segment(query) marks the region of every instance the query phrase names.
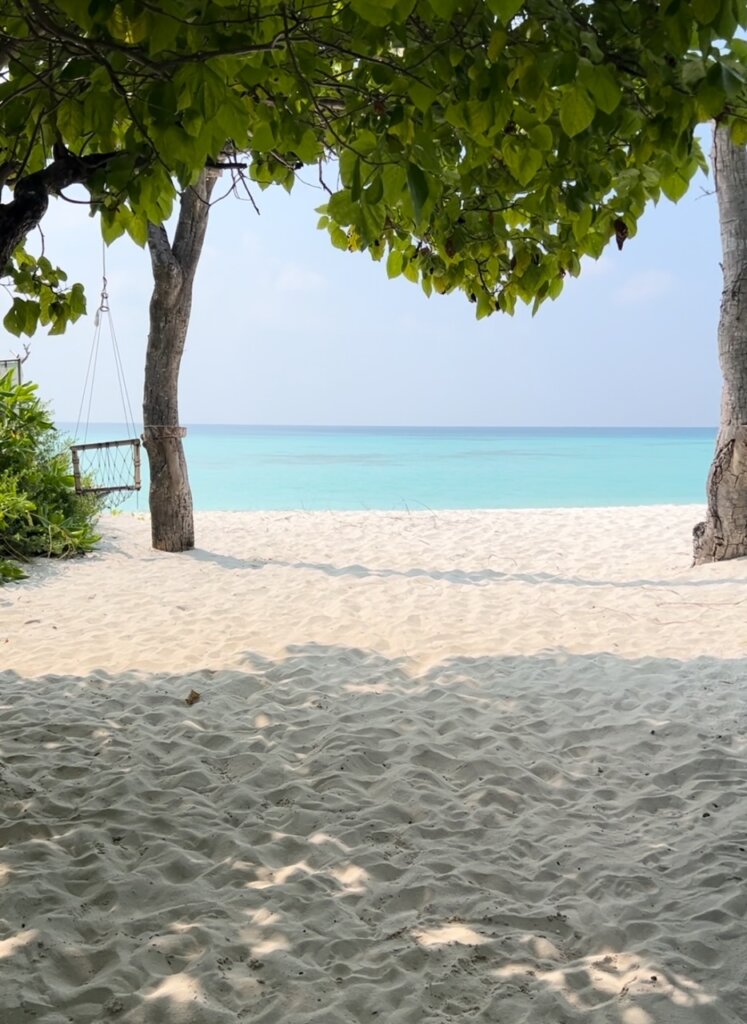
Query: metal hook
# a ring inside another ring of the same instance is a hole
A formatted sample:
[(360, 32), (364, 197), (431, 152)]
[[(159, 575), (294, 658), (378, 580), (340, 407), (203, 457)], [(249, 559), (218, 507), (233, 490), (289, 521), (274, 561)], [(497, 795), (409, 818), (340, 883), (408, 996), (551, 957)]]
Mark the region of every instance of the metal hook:
[(109, 310), (108, 300), (109, 298), (107, 290), (108, 281), (105, 275), (102, 282), (102, 288), (99, 307), (97, 311), (97, 318), (99, 312), (108, 312)]

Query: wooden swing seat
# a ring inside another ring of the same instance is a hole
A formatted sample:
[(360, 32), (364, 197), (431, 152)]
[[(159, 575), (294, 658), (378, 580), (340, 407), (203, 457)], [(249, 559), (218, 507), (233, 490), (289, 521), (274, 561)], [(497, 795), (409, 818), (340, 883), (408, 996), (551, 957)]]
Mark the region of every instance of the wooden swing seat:
[[(71, 445), (74, 483), (76, 493), (104, 496), (122, 492), (135, 492), (141, 490), (141, 461), (140, 448), (141, 442), (139, 438), (77, 444)], [(109, 475), (99, 486), (88, 482), (93, 472), (96, 479), (100, 479), (102, 469)], [(125, 453), (119, 450), (125, 448), (131, 448), (132, 461), (130, 466)], [(84, 471), (81, 467), (81, 457), (86, 458), (87, 466)]]

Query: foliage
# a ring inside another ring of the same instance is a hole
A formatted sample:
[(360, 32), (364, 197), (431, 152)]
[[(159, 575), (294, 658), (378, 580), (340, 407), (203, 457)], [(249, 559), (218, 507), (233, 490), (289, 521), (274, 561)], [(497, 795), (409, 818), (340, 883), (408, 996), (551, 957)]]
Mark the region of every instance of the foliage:
[(44, 255), (35, 258), (27, 253), (24, 247), (20, 246), (13, 255), (11, 263), (7, 270), (17, 296), (4, 318), (3, 325), (7, 331), (16, 336), (23, 334), (30, 336), (36, 332), (38, 326), (48, 326), (50, 336), (63, 334), (68, 323), (73, 323), (86, 312), (86, 302), (82, 284), (76, 283), (69, 288), (65, 286), (67, 275), (62, 269), (54, 267)]
[(0, 377), (0, 583), (22, 578), (24, 573), (11, 559), (21, 562), (38, 555), (66, 557), (90, 550), (98, 539), (92, 527), (98, 511), (97, 501), (75, 494), (70, 467), (70, 456), (40, 400), (36, 396), (37, 385), (14, 383), (13, 373)]
[[(205, 164), (245, 155), (251, 179), (262, 188), (277, 182), (290, 189), (300, 168), (334, 158), (340, 179), (321, 210), (321, 222), (338, 248), (368, 252), (389, 274), (420, 283), (427, 294), (462, 290), (476, 303), (478, 316), (559, 296), (565, 277), (578, 275), (583, 256), (597, 257), (613, 237), (622, 247), (649, 201), (680, 198), (703, 160), (693, 133), (699, 122), (730, 119), (735, 141), (747, 142), (742, 64), (747, 44), (733, 37), (747, 22), (746, 0), (349, 0), (163, 0), (145, 5), (129, 0), (7, 0), (0, 18), (0, 158), (15, 187), (65, 155), (108, 154), (95, 171), (83, 174), (109, 242), (125, 232), (144, 245), (148, 225), (168, 218), (177, 192), (195, 182)], [(27, 333), (50, 312), (19, 278), (18, 255), (8, 270), (27, 306), (5, 317), (8, 330)], [(49, 318), (54, 330), (81, 307), (73, 297)]]

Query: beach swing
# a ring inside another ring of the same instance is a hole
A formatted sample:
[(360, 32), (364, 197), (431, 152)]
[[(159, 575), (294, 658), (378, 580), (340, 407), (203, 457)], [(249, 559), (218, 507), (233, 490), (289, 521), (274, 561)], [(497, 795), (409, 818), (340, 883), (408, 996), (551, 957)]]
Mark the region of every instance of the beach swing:
[[(141, 442), (136, 432), (120, 354), (109, 304), (104, 249), (103, 280), (99, 306), (94, 317), (94, 333), (75, 433), (76, 443), (71, 445), (74, 483), (76, 493), (98, 496), (106, 506), (114, 506), (141, 489)], [(128, 435), (125, 439), (87, 442), (96, 373), (101, 344), (102, 326), (107, 323), (124, 416), (125, 431)], [(82, 443), (77, 443), (85, 407), (86, 416)]]

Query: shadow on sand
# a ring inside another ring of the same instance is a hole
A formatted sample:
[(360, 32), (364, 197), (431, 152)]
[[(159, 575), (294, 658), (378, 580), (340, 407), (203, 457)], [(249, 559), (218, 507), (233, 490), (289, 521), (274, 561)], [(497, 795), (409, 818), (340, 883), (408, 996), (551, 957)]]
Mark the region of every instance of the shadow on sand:
[(747, 661), (685, 661), (566, 655), (452, 659), (419, 674), (405, 661), (358, 649), (305, 645), (276, 661), (247, 652), (245, 670), (27, 678), (0, 672), (4, 722), (0, 771), (3, 986), (0, 1001), (2, 1023), (120, 1020), (126, 1024), (221, 1024), (225, 1022), (547, 1022), (569, 1024), (741, 1024), (747, 999), (744, 872), (747, 859)]

